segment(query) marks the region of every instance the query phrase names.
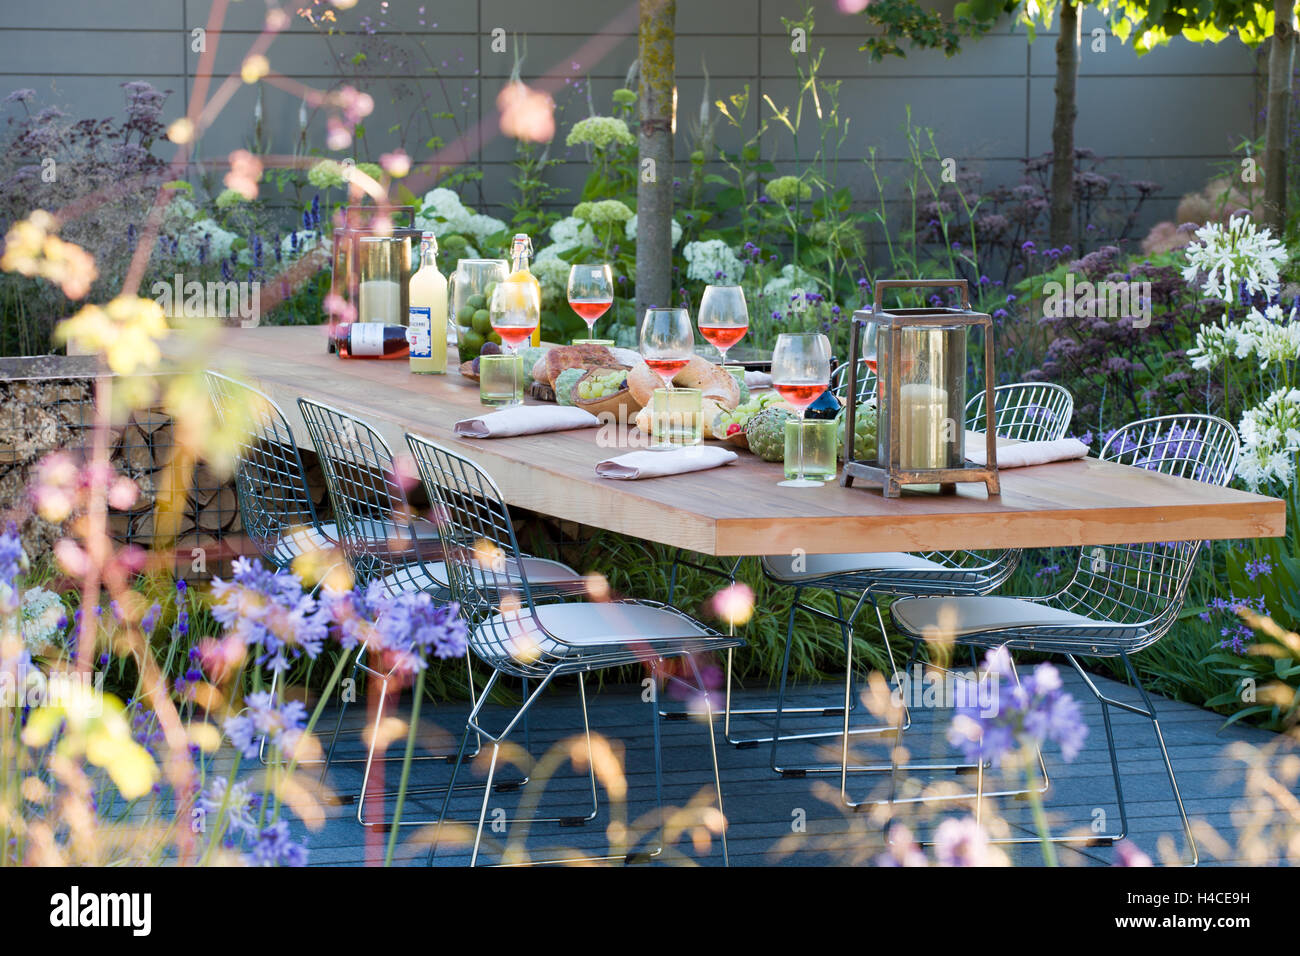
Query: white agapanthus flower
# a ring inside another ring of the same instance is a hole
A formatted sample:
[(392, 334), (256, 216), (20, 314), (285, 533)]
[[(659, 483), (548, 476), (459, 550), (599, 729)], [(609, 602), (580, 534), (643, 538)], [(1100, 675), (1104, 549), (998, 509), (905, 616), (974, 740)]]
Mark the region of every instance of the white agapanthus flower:
[(580, 246), (595, 247), (598, 242), (591, 226), (579, 218), (572, 216), (568, 216), (557, 221), (549, 228), (549, 236), (559, 252)]
[(35, 652), (51, 644), (61, 643), (67, 623), (67, 612), (61, 598), (53, 592), (39, 586), (27, 589), (24, 593), (20, 617), (22, 637), (29, 650)]
[(688, 264), (687, 278), (715, 284), (738, 284), (743, 276), (745, 266), (724, 240), (713, 239), (688, 243), (683, 250), (683, 254)]
[(1273, 304), (1261, 311), (1255, 308), (1239, 322), (1223, 321), (1217, 324), (1204, 326), (1198, 330), (1195, 344), (1187, 353), (1195, 369), (1211, 369), (1227, 358), (1243, 360), (1256, 356), (1262, 368), (1300, 358), (1300, 323), (1296, 322), (1295, 309), (1288, 314), (1281, 305)]
[(1300, 451), (1300, 389), (1284, 388), (1274, 392), (1258, 406), (1245, 412), (1239, 425), (1242, 447), (1237, 474), (1252, 491), (1274, 481), (1288, 487), (1296, 478), (1296, 456)]
[(800, 291), (806, 294), (817, 291), (819, 287), (813, 276), (793, 263), (784, 265), (779, 275), (768, 281), (762, 289), (761, 298), (765, 310), (787, 312), (791, 307), (794, 296)]
[(1273, 296), (1279, 287), (1279, 265), (1288, 259), (1284, 244), (1272, 236), (1270, 228), (1258, 229), (1248, 216), (1240, 215), (1232, 218), (1226, 226), (1216, 222), (1209, 223), (1194, 232), (1197, 240), (1186, 248), (1187, 265), (1183, 271), (1183, 278), (1189, 283), (1197, 282), (1198, 276), (1203, 276), (1201, 287), (1205, 295), (1228, 300), (1236, 295), (1238, 284), (1244, 280), (1248, 294), (1264, 293)]
[(438, 187), (425, 194), (421, 211), (415, 218), (416, 225), (422, 229), (433, 231), (438, 238), (453, 234), (464, 234), (473, 215), (472, 211), (466, 208), (459, 197), (453, 190), (443, 187)]
[[(638, 217), (634, 214), (625, 224), (624, 230), (625, 236), (628, 240), (635, 241), (637, 237), (637, 227)], [(675, 247), (681, 239), (683, 234), (682, 226), (675, 220), (670, 220), (671, 226), (671, 246)]]

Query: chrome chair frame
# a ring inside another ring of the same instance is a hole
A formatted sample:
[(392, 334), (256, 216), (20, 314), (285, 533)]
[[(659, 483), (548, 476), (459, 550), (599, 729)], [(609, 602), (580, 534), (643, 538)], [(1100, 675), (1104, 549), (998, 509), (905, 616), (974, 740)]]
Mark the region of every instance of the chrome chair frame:
[[(1170, 630), (1178, 618), (1202, 540), (1130, 544), (1080, 549), (1073, 577), (1061, 590), (1049, 595), (1023, 597), (1019, 600), (1090, 617), (1097, 623), (1015, 625), (955, 635), (954, 642), (974, 648), (1002, 647), (1064, 656), (1100, 704), (1120, 814), (1120, 832), (1098, 836), (1051, 836), (1052, 843), (1113, 843), (1127, 835), (1127, 814), (1109, 710), (1110, 706), (1150, 719), (1182, 824), (1192, 865), (1199, 863), (1199, 854), (1155, 709), (1130, 660), (1131, 655), (1151, 646)], [(1111, 435), (1098, 458), (1218, 485), (1227, 485), (1235, 472), (1241, 447), (1233, 425), (1215, 416), (1192, 414), (1163, 416), (1130, 422)], [(1142, 707), (1104, 695), (1080, 664), (1079, 657), (1119, 658), (1142, 699)], [(904, 628), (899, 609), (906, 611), (906, 598), (890, 610), (897, 626)], [(982, 802), (983, 775), (981, 771), (974, 800)], [(997, 841), (1012, 843), (1040, 842), (1034, 837)]]
[[(650, 665), (658, 680), (658, 663), (670, 657), (685, 657), (695, 677), (694, 687), (705, 707), (719, 811), (725, 814), (709, 695), (692, 656), (695, 652), (743, 646), (741, 639), (724, 637), (677, 609), (649, 600), (625, 600), (595, 604), (565, 601), (566, 594), (535, 594), (519, 549), (509, 511), (493, 479), (468, 458), (428, 440), (408, 433), (407, 439), (427, 488), (436, 493), (451, 530), (446, 553), (452, 592), (469, 626), (471, 651), (494, 670), (472, 711), (461, 742), (461, 752), (453, 766), (452, 783), (446, 791), (428, 858), (431, 866), (471, 730), (492, 742), (492, 750), (470, 865), (477, 865), (492, 785), (501, 746), (552, 680), (561, 675), (578, 675), (588, 747), (591, 739), (585, 704), (585, 673), (640, 663)], [(538, 611), (549, 604), (653, 608), (682, 622), (681, 635), (638, 637), (633, 643), (614, 638), (575, 643), (546, 628)], [(481, 707), (500, 676), (539, 680), (537, 688), (497, 733), (485, 727), (480, 719)], [(653, 720), (657, 789), (662, 830), (662, 767), (658, 719)], [(588, 862), (620, 860), (630, 862), (634, 854), (588, 858)], [(729, 863), (724, 823), (721, 839), (724, 862)], [(566, 859), (534, 862), (573, 863), (585, 860)], [(593, 775), (592, 794), (597, 797)]]

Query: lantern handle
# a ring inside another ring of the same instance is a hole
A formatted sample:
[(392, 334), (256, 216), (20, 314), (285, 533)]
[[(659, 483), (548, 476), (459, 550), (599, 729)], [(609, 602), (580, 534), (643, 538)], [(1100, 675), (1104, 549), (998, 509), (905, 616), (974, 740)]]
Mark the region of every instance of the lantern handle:
[(943, 280), (919, 279), (894, 279), (877, 281), (874, 286), (874, 299), (873, 312), (881, 312), (882, 298), (882, 290), (887, 289), (907, 289), (922, 288), (959, 289), (961, 294), (961, 302), (963, 310), (969, 311), (970, 306), (968, 281), (964, 279), (947, 279)]

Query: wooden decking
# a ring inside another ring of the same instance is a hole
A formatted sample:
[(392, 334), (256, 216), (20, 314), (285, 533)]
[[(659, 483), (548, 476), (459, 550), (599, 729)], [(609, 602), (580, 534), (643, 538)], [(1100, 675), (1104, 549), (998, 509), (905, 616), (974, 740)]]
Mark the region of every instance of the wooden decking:
[[(783, 778), (769, 770), (769, 746), (739, 748), (718, 742), (732, 866), (858, 864), (880, 851), (881, 827), (868, 813), (845, 811), (838, 802), (838, 775)], [(1189, 816), (1198, 828), (1207, 823), (1222, 839), (1200, 839), (1202, 864), (1242, 861), (1239, 837), (1249, 817), (1232, 815), (1245, 793), (1244, 766), (1227, 752), (1235, 742), (1264, 746), (1279, 739), (1273, 733), (1235, 726), (1221, 731), (1222, 718), (1193, 706), (1155, 699)], [(1054, 752), (1045, 753), (1052, 786), (1044, 799), (1056, 833), (1084, 829), (1102, 813), (1109, 831), (1117, 826), (1118, 813), (1099, 706), (1075, 675), (1062, 673), (1068, 687), (1082, 703), (1091, 733), (1083, 752), (1068, 765)], [(1162, 840), (1181, 851), (1183, 841), (1178, 815), (1149, 722), (1139, 716), (1113, 714), (1132, 842), (1158, 860)], [(587, 690), (592, 729), (625, 750), (628, 819), (642, 818), (655, 810), (650, 705), (642, 700), (639, 686)], [(711, 754), (702, 720), (662, 720), (665, 801), (678, 808), (700, 793), (712, 797)], [(321, 867), (381, 862), (389, 834), (357, 825), (354, 802), (328, 807), (326, 825), (315, 832), (294, 826), (310, 845), (310, 863)], [(609, 798), (601, 787), (599, 816), (582, 826), (539, 823), (532, 826), (525, 845), (536, 860), (561, 847), (593, 854), (609, 853)], [(582, 729), (576, 684), (557, 686), (533, 711), (530, 729), (533, 755), (539, 756)], [(590, 783), (566, 761), (545, 787), (541, 815), (578, 816), (590, 811)], [(906, 741), (916, 763), (934, 757), (954, 758), (941, 738), (952, 712), (916, 709)], [(395, 854), (396, 862), (423, 865), (427, 857), (424, 828), (403, 826)], [(1006, 798), (998, 806), (1012, 836), (1033, 836), (1031, 806), (1022, 799)], [(1102, 846), (1059, 849), (1063, 865), (1109, 865), (1116, 851)], [(684, 839), (675, 846), (672, 862), (721, 865), (718, 843), (696, 848)], [(358, 757), (363, 706), (346, 713), (339, 757)], [(842, 686), (798, 687), (790, 704), (834, 704)], [(339, 764), (330, 773), (337, 793), (356, 794), (362, 774), (358, 764)], [(481, 785), (454, 796), (451, 814), (461, 819), (475, 819), (483, 796)], [(407, 799), (404, 820), (434, 819), (441, 798), (417, 794)], [(412, 786), (439, 784), (447, 779), (448, 765), (432, 761), (415, 764)], [(888, 774), (851, 775), (850, 790), (856, 798), (885, 785)], [(510, 816), (522, 797), (519, 791), (493, 794), (488, 815)], [(444, 841), (436, 858), (439, 866), (465, 865), (469, 848)], [(1017, 865), (1042, 864), (1042, 850), (1032, 844), (1005, 848)], [(796, 764), (817, 758), (813, 745), (783, 745), (781, 761)], [(465, 711), (450, 706), (423, 712), (430, 721), (452, 729)], [(774, 695), (764, 690), (741, 692), (734, 701), (736, 708), (769, 703)], [(834, 728), (839, 718), (818, 716), (786, 724), (796, 730)], [(1102, 691), (1138, 703), (1136, 690), (1099, 678)], [(736, 717), (733, 735), (762, 735), (755, 718)], [(860, 760), (884, 759), (884, 746), (859, 747)], [(366, 804), (367, 817), (392, 808), (392, 800)], [(967, 804), (949, 804), (939, 816), (965, 814)], [(972, 787), (974, 776), (948, 774), (946, 778)], [(491, 846), (479, 862), (495, 862), (498, 847)], [(395, 790), (398, 765), (387, 769), (388, 784)], [(430, 747), (445, 746), (447, 739), (430, 732)], [(508, 839), (520, 824), (510, 824), (495, 839)], [(467, 779), (482, 781), (481, 763)]]

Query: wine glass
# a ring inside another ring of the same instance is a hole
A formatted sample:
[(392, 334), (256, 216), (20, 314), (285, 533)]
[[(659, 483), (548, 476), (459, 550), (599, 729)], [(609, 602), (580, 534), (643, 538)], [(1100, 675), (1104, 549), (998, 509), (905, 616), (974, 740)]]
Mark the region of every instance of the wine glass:
[[(673, 392), (672, 380), (690, 361), (694, 353), (694, 336), (688, 312), (683, 308), (651, 308), (646, 311), (640, 334), (640, 352), (648, 367), (663, 379), (667, 392)], [(672, 451), (679, 447), (666, 440), (649, 446), (650, 451)]]
[(740, 286), (722, 286), (708, 285), (703, 293), (697, 319), (698, 327), (702, 336), (720, 352), (722, 366), (726, 365), (727, 352), (743, 338), (747, 331), (749, 320), (744, 292)]
[(609, 264), (573, 264), (570, 269), (567, 287), (568, 302), (573, 309), (584, 321), (588, 328), (588, 338), (594, 338), (594, 324), (610, 307), (614, 299), (612, 270)]
[(540, 321), (540, 303), (536, 286), (530, 282), (503, 281), (497, 284), (493, 292), (489, 308), (491, 326), (501, 339), (507, 354), (515, 354), (519, 346), (529, 340)]
[(647, 365), (663, 379), (666, 388), (672, 391), (672, 380), (689, 362), (694, 353), (694, 336), (688, 312), (683, 308), (651, 308), (646, 311), (640, 334), (640, 352)]
[(831, 353), (827, 337), (819, 333), (788, 333), (779, 335), (773, 352), (772, 371), (773, 389), (787, 402), (797, 408), (800, 424), (798, 438), (799, 469), (796, 478), (779, 482), (782, 487), (823, 487), (823, 481), (806, 479), (804, 472), (802, 425), (805, 411), (829, 386)]

